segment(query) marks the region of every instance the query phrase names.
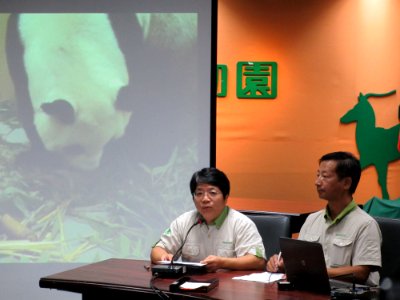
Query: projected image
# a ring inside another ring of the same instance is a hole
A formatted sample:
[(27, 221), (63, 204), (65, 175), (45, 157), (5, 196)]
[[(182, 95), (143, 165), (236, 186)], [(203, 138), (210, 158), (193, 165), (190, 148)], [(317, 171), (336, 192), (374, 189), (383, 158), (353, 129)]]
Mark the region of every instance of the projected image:
[(208, 152), (202, 159), (198, 154), (210, 146), (199, 139), (202, 133), (209, 134), (209, 123), (200, 112), (209, 114), (208, 91), (202, 92), (198, 87), (201, 74), (198, 70), (198, 15), (194, 13), (119, 13), (115, 14), (93, 13), (23, 13), (19, 14), (0, 14), (0, 246), (0, 262), (90, 262), (111, 257), (147, 259), (151, 246), (156, 242), (159, 235), (178, 214), (192, 207), (188, 183), (193, 172), (208, 163)]

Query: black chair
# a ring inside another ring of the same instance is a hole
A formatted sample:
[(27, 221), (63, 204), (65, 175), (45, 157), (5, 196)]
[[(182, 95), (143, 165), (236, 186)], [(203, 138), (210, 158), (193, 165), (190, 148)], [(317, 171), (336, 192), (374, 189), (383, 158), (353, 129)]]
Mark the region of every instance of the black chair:
[(255, 224), (263, 240), (263, 243), (266, 251), (267, 259), (274, 254), (278, 254), (280, 250), (279, 239), (281, 237), (291, 237), (290, 217), (285, 215), (263, 214), (246, 214)]
[(382, 258), (382, 267), (380, 273), (381, 281), (387, 278), (399, 280), (400, 278), (400, 219), (394, 219), (383, 217), (374, 217), (378, 223), (382, 234), (382, 244), (381, 248)]

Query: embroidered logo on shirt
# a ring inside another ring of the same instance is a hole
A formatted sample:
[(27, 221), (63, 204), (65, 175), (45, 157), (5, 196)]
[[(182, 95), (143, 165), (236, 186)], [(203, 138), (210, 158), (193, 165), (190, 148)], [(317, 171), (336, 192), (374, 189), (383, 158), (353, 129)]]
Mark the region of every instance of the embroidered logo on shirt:
[(346, 233), (342, 233), (338, 232), (334, 235), (337, 237), (343, 237), (341, 238), (347, 237), (347, 234)]
[(231, 241), (222, 241), (222, 244), (230, 244), (230, 245), (234, 243)]

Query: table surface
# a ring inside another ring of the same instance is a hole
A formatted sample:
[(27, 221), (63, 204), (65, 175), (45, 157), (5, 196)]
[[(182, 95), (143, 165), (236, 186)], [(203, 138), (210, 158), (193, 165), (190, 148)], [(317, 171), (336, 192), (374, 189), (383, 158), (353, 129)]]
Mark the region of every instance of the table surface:
[[(41, 278), (39, 282), (40, 287), (55, 289), (85, 294), (99, 290), (103, 290), (151, 293), (150, 282), (152, 275), (147, 267), (151, 264), (147, 261), (126, 259), (114, 259), (114, 258), (83, 266)], [(232, 280), (233, 277), (254, 273), (254, 271), (235, 271), (221, 270), (215, 273), (209, 273), (202, 275), (195, 275), (191, 276), (193, 279), (204, 280), (217, 277), (219, 280), (219, 285), (212, 290), (206, 293), (185, 293), (188, 297), (210, 299), (250, 299), (254, 300), (261, 299), (277, 299), (281, 300), (292, 299), (308, 299), (315, 300), (330, 299), (330, 295), (321, 295), (303, 291), (279, 291), (276, 283), (271, 283), (267, 284), (263, 283), (238, 280)], [(155, 286), (164, 291), (169, 291), (169, 285), (176, 279), (158, 278), (153, 282)]]

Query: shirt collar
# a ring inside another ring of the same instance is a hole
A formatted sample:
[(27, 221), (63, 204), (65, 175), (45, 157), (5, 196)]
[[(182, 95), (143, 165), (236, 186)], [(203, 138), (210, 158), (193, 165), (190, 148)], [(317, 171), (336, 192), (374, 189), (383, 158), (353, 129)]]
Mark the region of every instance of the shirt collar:
[[(214, 225), (218, 230), (221, 227), (227, 216), (229, 212), (229, 207), (227, 206), (225, 206), (223, 210), (219, 216), (214, 220), (212, 224), (208, 224), (210, 225)], [(201, 216), (200, 217), (203, 219)]]
[(331, 220), (329, 209), (328, 205), (327, 207), (326, 207), (324, 216), (325, 220), (330, 220), (332, 221), (332, 225), (335, 224), (339, 223), (342, 219), (354, 209), (357, 207), (357, 204), (356, 204), (353, 199), (340, 213), (334, 220)]

